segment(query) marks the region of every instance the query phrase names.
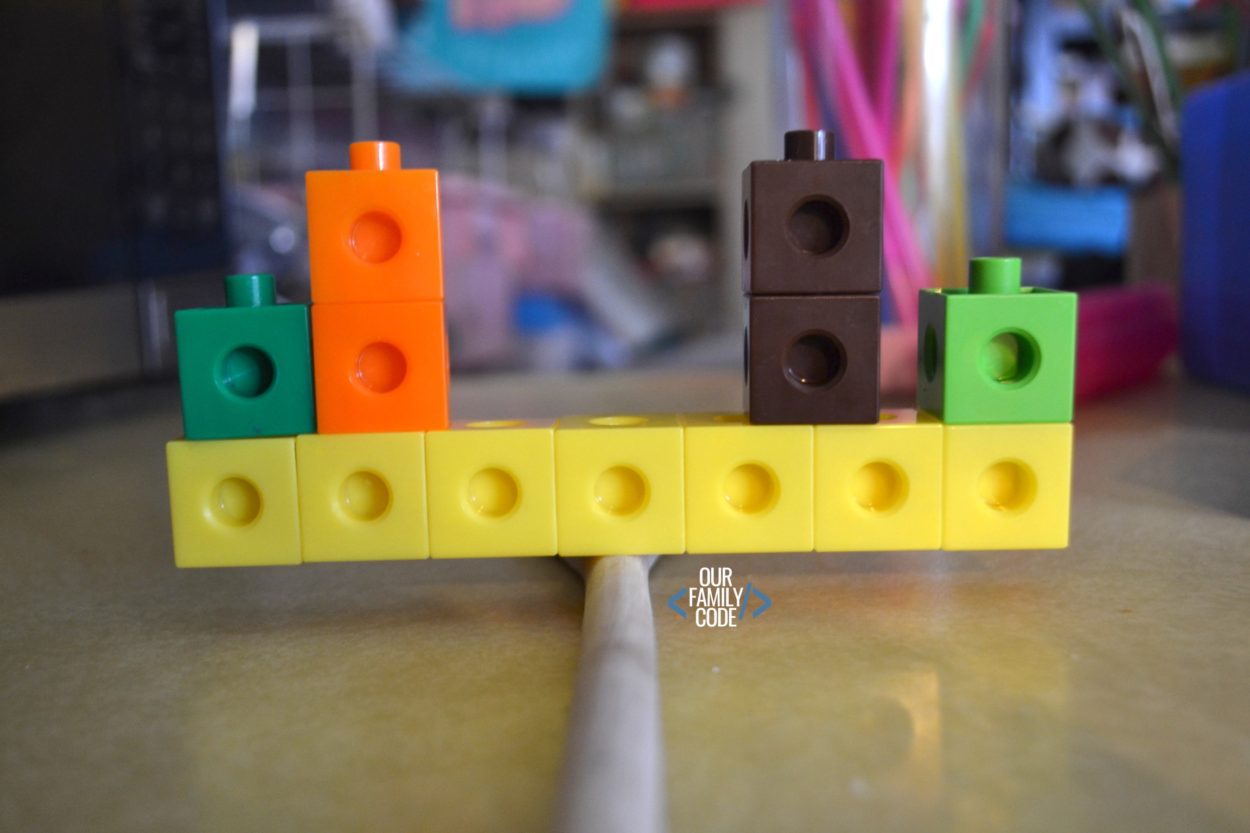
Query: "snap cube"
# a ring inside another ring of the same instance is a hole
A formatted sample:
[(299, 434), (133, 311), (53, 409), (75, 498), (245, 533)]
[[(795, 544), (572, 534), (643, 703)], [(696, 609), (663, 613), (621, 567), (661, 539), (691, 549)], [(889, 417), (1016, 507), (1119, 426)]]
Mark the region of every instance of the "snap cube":
[(391, 142), (357, 142), (350, 146), (351, 171), (310, 171), (306, 176), (308, 229), (312, 299), (316, 303), (442, 300), (443, 294), (437, 170), (401, 170), (400, 147)]
[(966, 424), (1071, 422), (1073, 410), (1077, 299), (1075, 293), (1020, 286), (1020, 262), (1009, 258), (974, 258), (969, 289), (926, 289), (921, 292), (919, 308), (917, 407), (935, 415), (948, 424)]
[(457, 423), (451, 430), (428, 433), (426, 440), (431, 553), (434, 558), (455, 558), (495, 556), (551, 556), (557, 553), (557, 530), (553, 424), (513, 419)]
[(811, 425), (760, 426), (748, 424), (744, 414), (694, 414), (684, 416), (685, 432), (686, 549), (691, 553), (790, 552), (813, 550), (814, 541), (813, 510), (813, 430)]
[(302, 435), (296, 441), (303, 562), (421, 559), (429, 557), (424, 434), (416, 433)]
[(767, 295), (871, 294), (880, 292), (882, 272), (883, 167), (881, 162), (834, 160), (824, 131), (793, 131), (786, 134), (786, 158), (782, 161), (754, 161), (743, 173), (743, 285), (745, 293)]
[(308, 306), (291, 304), (277, 305), (272, 275), (233, 275), (226, 278), (227, 307), (179, 310), (174, 315), (184, 433), (189, 440), (291, 435), (316, 431), (314, 405)]
[(941, 549), (942, 541), (943, 426), (932, 418), (909, 409), (884, 410), (877, 426), (825, 425), (815, 426), (815, 548), (819, 551), (863, 551), (872, 550)]
[(875, 423), (879, 415), (880, 303), (878, 296), (755, 297), (748, 296), (745, 405), (753, 424)]
[(313, 348), (318, 426), (320, 433), (367, 433), (442, 430), (448, 426), (449, 369), (442, 302), (314, 304), (311, 312), (315, 338)]
[(677, 554), (685, 550), (685, 516), (683, 494), (683, 430), (676, 415), (621, 415), (561, 418), (557, 423), (555, 438), (556, 493), (559, 554), (569, 556), (636, 554)]
[(300, 564), (301, 541), (294, 438), (278, 438), (168, 442), (166, 451), (175, 560), (178, 567), (214, 567)]
[(944, 425), (943, 548), (951, 550), (1064, 548), (1068, 545), (1073, 426), (1069, 424)]

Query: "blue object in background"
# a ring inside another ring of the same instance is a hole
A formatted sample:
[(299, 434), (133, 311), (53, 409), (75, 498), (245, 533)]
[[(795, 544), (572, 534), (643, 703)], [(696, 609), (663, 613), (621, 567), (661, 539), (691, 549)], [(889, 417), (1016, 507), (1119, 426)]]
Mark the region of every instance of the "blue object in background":
[(386, 67), (395, 84), (412, 89), (491, 91), (538, 95), (560, 95), (593, 86), (602, 72), (609, 49), (608, 4), (600, 0), (549, 0), (541, 4), (531, 0), (430, 0), (404, 25), (395, 55)]
[(1008, 246), (1019, 249), (1048, 249), (1071, 253), (1121, 255), (1125, 251), (1129, 229), (1130, 203), (1127, 189), (1120, 187), (1078, 188), (1054, 186), (1034, 183), (1013, 183), (1008, 186), (1005, 203), (1005, 235)]
[(535, 292), (521, 292), (517, 298), (514, 306), (513, 317), (514, 325), (520, 334), (530, 336), (564, 328), (582, 328), (586, 323), (586, 318), (568, 301), (552, 294)]
[(516, 300), (513, 313), (513, 323), (522, 344), (521, 364), (528, 369), (546, 372), (568, 372), (586, 365), (591, 328), (588, 320), (575, 306), (565, 299), (545, 293), (523, 293)]
[(1250, 74), (1244, 74), (1200, 89), (1188, 97), (1184, 110), (1181, 152), (1183, 203), (1183, 283), (1181, 295), (1182, 329), (1182, 356), (1189, 373), (1199, 378), (1250, 391)]

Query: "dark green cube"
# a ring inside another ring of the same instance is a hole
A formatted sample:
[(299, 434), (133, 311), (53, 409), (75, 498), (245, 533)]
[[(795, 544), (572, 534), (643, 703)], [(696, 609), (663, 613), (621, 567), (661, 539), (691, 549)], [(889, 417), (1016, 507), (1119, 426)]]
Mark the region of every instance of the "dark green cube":
[(215, 439), (291, 435), (316, 432), (309, 313), (307, 305), (275, 304), (272, 275), (237, 275), (226, 278), (227, 307), (181, 310), (174, 315), (185, 436), (189, 439)]
[(1073, 409), (1077, 299), (1075, 293), (1019, 286), (1019, 260), (1000, 258), (973, 259), (969, 289), (922, 290), (919, 300), (917, 407), (951, 424), (1048, 423), (1071, 422)]

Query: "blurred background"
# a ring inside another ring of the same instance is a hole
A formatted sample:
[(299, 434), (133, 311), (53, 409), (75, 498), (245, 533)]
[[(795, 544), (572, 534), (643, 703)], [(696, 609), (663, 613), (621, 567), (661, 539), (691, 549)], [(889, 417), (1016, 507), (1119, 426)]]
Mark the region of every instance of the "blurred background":
[[(1245, 388), (1250, 274), (1230, 277), (1247, 245), (1226, 221), (1219, 182), (1246, 181), (1244, 151), (1217, 153), (1246, 120), (1250, 0), (883, 0), (865, 3), (830, 0), (290, 0), (6, 0), (0, 18), (4, 127), (0, 134), (0, 400), (129, 380), (169, 378), (175, 364), (170, 318), (177, 307), (221, 305), (221, 276), (231, 272), (273, 272), (285, 300), (308, 301), (303, 175), (309, 169), (347, 167), (347, 143), (376, 137), (402, 142), (405, 166), (440, 168), (449, 339), (455, 373), (580, 370), (634, 366), (738, 366), (741, 362), (741, 170), (753, 159), (778, 158), (784, 129), (821, 126), (836, 132), (840, 157), (886, 159), (887, 340), (886, 387), (914, 365), (914, 294), (918, 287), (961, 284), (973, 254), (1015, 254), (1024, 258), (1026, 283), (1083, 290), (1079, 389), (1088, 396), (1148, 377), (1179, 341), (1178, 316), (1196, 375), (1228, 376), (1226, 357), (1244, 348), (1229, 382)], [(1180, 305), (1196, 280), (1201, 309)]]

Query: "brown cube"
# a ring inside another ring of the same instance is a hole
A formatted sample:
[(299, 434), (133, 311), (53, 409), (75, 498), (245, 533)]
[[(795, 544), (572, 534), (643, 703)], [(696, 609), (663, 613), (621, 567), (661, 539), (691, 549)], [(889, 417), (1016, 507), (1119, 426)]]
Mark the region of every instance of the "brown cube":
[(820, 296), (786, 297), (756, 295), (747, 297), (746, 364), (746, 407), (752, 424), (869, 424), (879, 422), (880, 301), (878, 296)]
[(783, 161), (755, 161), (743, 171), (744, 291), (749, 294), (772, 295), (826, 294), (864, 294), (880, 292), (882, 279), (882, 195), (883, 171), (881, 161), (790, 159)]

